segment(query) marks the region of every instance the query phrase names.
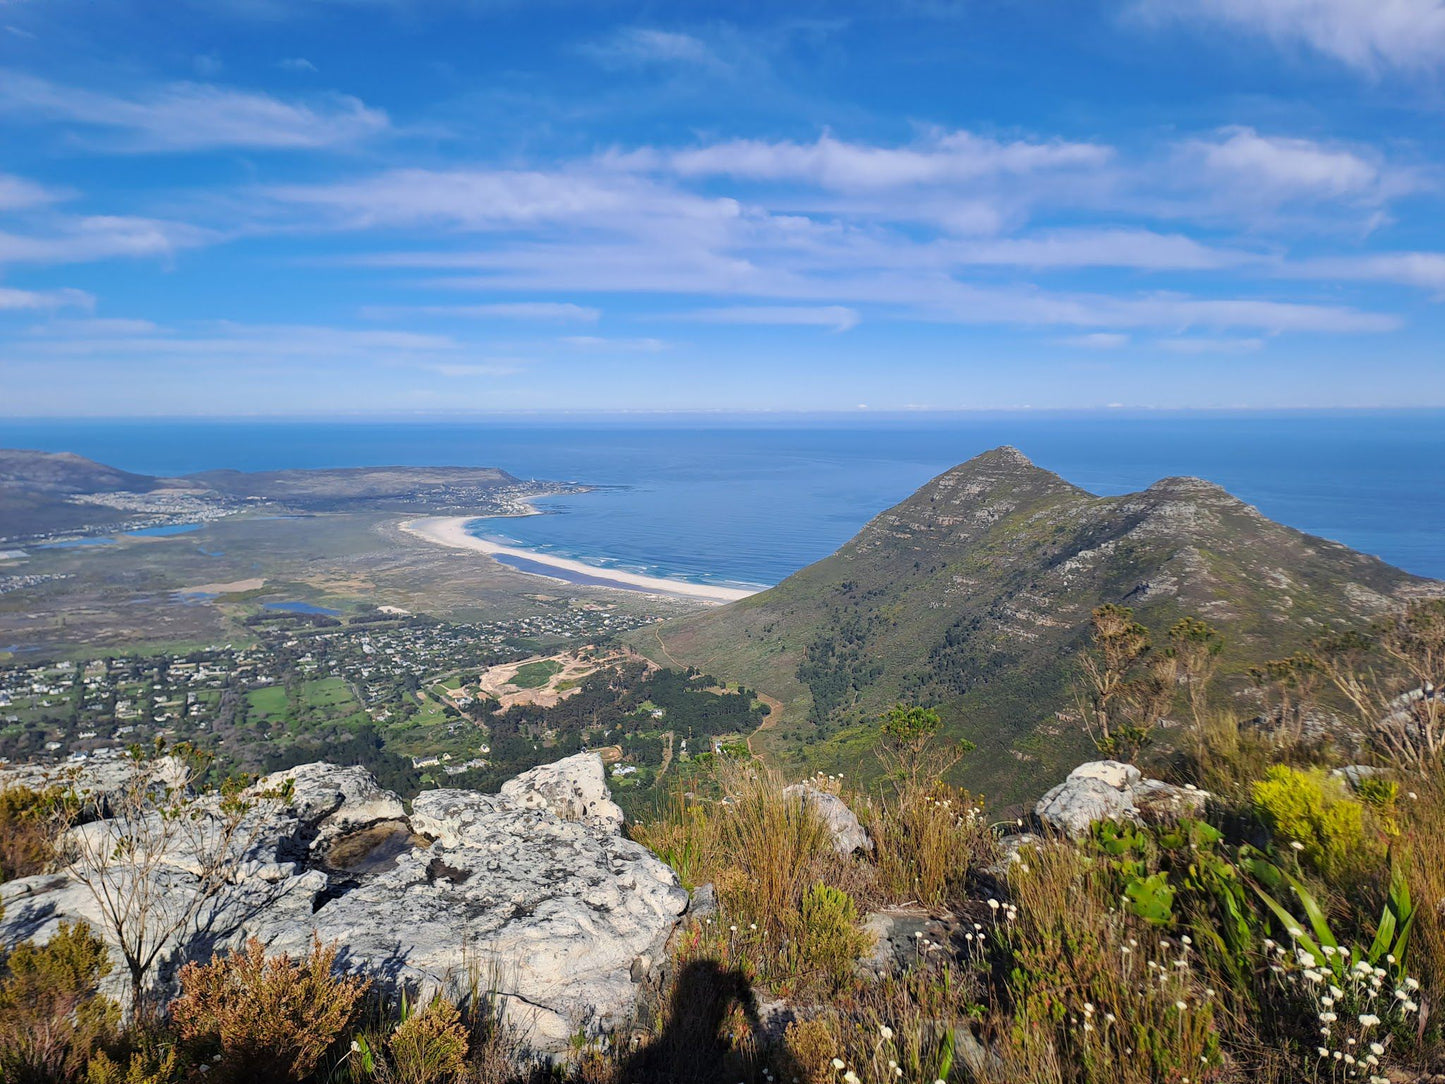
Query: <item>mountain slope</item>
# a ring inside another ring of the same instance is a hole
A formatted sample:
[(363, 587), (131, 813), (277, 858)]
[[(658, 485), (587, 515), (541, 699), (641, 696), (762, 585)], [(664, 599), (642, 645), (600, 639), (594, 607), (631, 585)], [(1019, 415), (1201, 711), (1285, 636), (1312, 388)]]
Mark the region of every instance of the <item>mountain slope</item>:
[(156, 488), (157, 479), (116, 469), (74, 454), (0, 449), (0, 538), (76, 530), (114, 518), (108, 510), (73, 502), (69, 498), (78, 494), (109, 493), (146, 493)]
[(753, 743), (783, 760), (832, 770), (867, 765), (865, 749), (878, 713), (896, 698), (936, 705), (952, 732), (970, 737), (981, 748), (963, 767), (963, 781), (1006, 796), (1027, 792), (1082, 750), (1084, 739), (1072, 722), (1072, 670), (1093, 607), (1109, 601), (1130, 605), (1158, 637), (1179, 617), (1197, 614), (1223, 630), (1229, 640), (1224, 669), (1239, 672), (1251, 663), (1290, 652), (1323, 629), (1362, 622), (1413, 593), (1444, 588), (1339, 545), (1275, 523), (1215, 485), (1193, 478), (1167, 478), (1139, 493), (1099, 498), (1034, 465), (1014, 448), (999, 448), (950, 470), (872, 521), (836, 553), (757, 596), (650, 631), (637, 646), (759, 689), (785, 702), (786, 710)]

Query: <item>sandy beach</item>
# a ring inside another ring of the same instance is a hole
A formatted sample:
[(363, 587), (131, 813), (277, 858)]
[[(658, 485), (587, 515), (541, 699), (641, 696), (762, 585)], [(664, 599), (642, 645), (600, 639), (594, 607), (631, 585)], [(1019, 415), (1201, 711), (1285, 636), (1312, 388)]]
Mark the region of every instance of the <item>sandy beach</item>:
[(642, 592), (697, 598), (719, 603), (734, 601), (756, 593), (753, 589), (732, 588), (650, 576), (592, 565), (579, 561), (495, 543), (470, 535), (466, 530), (466, 525), (479, 517), (426, 517), (399, 524), (403, 531), (432, 543), (458, 549), (482, 553), (495, 558), (507, 558), (521, 563), (521, 567), (505, 562), (515, 570), (545, 576), (552, 570), (556, 573), (552, 578), (568, 582), (579, 582), (568, 577), (586, 577), (580, 582)]

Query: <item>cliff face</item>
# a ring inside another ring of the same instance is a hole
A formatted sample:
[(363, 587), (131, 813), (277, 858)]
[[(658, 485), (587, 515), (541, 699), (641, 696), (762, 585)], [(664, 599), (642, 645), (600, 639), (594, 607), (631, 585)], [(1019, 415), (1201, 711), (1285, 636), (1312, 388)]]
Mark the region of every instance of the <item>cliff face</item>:
[(936, 705), (950, 730), (980, 744), (962, 779), (994, 796), (1022, 797), (1086, 750), (1067, 717), (1074, 705), (1070, 674), (1093, 608), (1109, 601), (1129, 605), (1158, 636), (1182, 615), (1200, 616), (1227, 636), (1226, 673), (1290, 652), (1327, 629), (1358, 625), (1414, 594), (1445, 589), (1343, 546), (1275, 523), (1217, 486), (1194, 478), (1166, 478), (1141, 492), (1117, 497), (1092, 496), (1005, 446), (949, 470), (877, 517), (836, 553), (755, 597), (674, 623), (637, 639), (639, 649), (659, 651), (659, 640), (671, 657), (778, 697), (788, 709), (754, 742), (783, 759), (831, 769), (853, 763), (878, 713), (896, 698)]

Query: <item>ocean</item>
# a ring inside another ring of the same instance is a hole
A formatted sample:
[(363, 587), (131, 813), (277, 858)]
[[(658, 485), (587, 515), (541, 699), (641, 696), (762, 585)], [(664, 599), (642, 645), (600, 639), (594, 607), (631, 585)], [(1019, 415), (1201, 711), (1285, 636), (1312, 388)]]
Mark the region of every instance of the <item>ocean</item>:
[(1258, 413), (1045, 414), (1028, 412), (894, 417), (756, 417), (642, 416), (606, 418), (258, 421), (254, 420), (0, 420), (0, 446), (74, 452), (131, 471), (167, 475), (217, 468), (249, 470), (379, 465), (490, 465), (522, 477), (588, 483), (597, 490), (539, 501), (545, 516), (477, 522), (471, 529), (493, 539), (610, 568), (705, 583), (766, 586), (833, 551), (876, 514), (947, 468), (991, 447), (1011, 443), (1040, 465), (1097, 494), (1120, 494), (1170, 475), (1196, 475), (1216, 482), (1281, 522), (1352, 546), (1418, 574), (1445, 578), (1445, 410)]

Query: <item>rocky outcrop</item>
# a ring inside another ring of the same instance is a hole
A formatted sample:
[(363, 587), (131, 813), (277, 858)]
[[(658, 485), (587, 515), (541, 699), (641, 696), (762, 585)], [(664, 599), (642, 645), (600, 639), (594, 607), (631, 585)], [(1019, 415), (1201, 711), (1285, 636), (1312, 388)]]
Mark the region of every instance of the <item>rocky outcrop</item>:
[(835, 851), (845, 856), (872, 849), (872, 843), (853, 811), (837, 796), (806, 783), (788, 785), (783, 791), (784, 797), (797, 799), (820, 818), (829, 830)]
[(1035, 806), (1035, 815), (1044, 827), (1075, 837), (1086, 835), (1093, 823), (1104, 821), (1150, 824), (1171, 823), (1187, 817), (1197, 817), (1203, 813), (1208, 794), (1191, 786), (1179, 787), (1157, 780), (1145, 779), (1135, 766), (1115, 761), (1087, 762), (1074, 769), (1064, 782), (1049, 790)]
[(563, 820), (582, 822), (614, 832), (620, 830), (624, 819), (622, 811), (611, 799), (600, 757), (592, 753), (582, 753), (551, 764), (536, 767), (503, 784), (500, 791), (501, 797), (524, 808), (547, 809)]
[(301, 822), (317, 832), (317, 843), (328, 843), (345, 834), (385, 821), (402, 820), (405, 815), (404, 805), (396, 795), (381, 789), (369, 772), (360, 767), (339, 767), (324, 763), (310, 763), (273, 774), (262, 781), (265, 788), (287, 791), (289, 808)]
[[(209, 907), (203, 921), (167, 946), (159, 986), (183, 962), (256, 936), (272, 950), (304, 954), (314, 936), (341, 945), (340, 963), (389, 988), (405, 987), (422, 996), (434, 990), (493, 992), (536, 1052), (560, 1052), (577, 1032), (601, 1033), (623, 1022), (633, 1010), (638, 990), (689, 902), (670, 867), (619, 833), (622, 815), (607, 795), (600, 757), (584, 754), (519, 775), (495, 795), (442, 789), (419, 794), (408, 819), (397, 796), (382, 791), (362, 769), (313, 764), (291, 769), (257, 785), (272, 793), (283, 786), (290, 797), (255, 836), (232, 886)], [(91, 892), (66, 874), (21, 879), (0, 885), (0, 947), (31, 937), (46, 940), (61, 921), (84, 920), (104, 932)], [(341, 874), (324, 863), (325, 854), (388, 822), (401, 822), (418, 840), (363, 875)], [(170, 898), (180, 901), (196, 891), (195, 858), (179, 852), (155, 869)], [(107, 831), (103, 820), (87, 830)]]

